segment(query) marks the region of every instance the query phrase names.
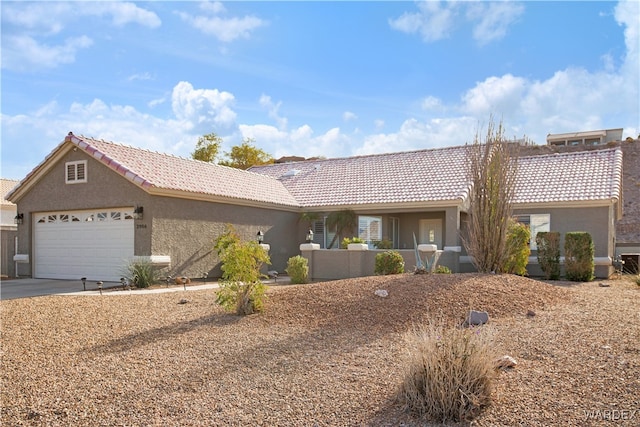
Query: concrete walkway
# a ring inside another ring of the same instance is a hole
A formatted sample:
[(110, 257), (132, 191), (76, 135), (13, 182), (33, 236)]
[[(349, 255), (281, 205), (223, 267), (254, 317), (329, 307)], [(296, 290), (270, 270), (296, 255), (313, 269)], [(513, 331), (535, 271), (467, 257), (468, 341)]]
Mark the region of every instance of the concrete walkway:
[[(100, 292), (95, 281), (86, 281), (86, 292), (81, 281), (24, 278), (20, 279), (4, 280), (0, 282), (0, 300), (4, 300), (51, 295), (91, 296), (100, 295)], [(147, 294), (185, 291), (184, 285), (171, 285), (167, 287), (157, 287), (150, 289), (139, 289), (123, 290), (120, 282), (104, 282), (102, 296), (116, 296), (138, 294)], [(186, 286), (186, 291), (190, 291), (219, 288), (218, 282), (199, 282), (195, 281)], [(269, 285), (284, 285), (290, 282), (288, 277), (280, 277), (276, 282), (272, 279), (263, 281)]]

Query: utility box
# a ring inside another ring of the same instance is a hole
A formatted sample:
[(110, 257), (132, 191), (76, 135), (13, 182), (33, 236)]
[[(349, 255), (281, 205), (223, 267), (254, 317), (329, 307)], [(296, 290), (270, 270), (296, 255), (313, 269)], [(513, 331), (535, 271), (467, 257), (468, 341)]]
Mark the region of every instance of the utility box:
[(623, 262), (623, 273), (634, 274), (639, 274), (640, 270), (639, 271), (640, 259), (640, 254), (621, 254), (621, 259)]

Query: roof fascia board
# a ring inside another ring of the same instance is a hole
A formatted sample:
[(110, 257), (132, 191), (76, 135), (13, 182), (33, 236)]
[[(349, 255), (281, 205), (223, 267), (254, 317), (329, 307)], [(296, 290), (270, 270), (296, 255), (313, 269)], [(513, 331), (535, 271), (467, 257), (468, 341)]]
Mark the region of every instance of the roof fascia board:
[(463, 199), (454, 199), (452, 200), (415, 202), (371, 204), (330, 205), (318, 206), (303, 206), (303, 211), (316, 212), (323, 212), (350, 209), (358, 212), (365, 211), (385, 212), (386, 211), (404, 211), (402, 212), (417, 211), (440, 210), (446, 208), (456, 207), (458, 208), (463, 207)]
[(52, 169), (54, 165), (64, 157), (74, 146), (73, 144), (66, 141), (63, 141), (38, 165), (7, 195), (6, 199), (14, 203), (18, 203), (21, 198), (45, 175)]
[(256, 201), (244, 199), (220, 196), (166, 189), (152, 187), (150, 188), (142, 188), (150, 194), (150, 195), (184, 199), (197, 201), (201, 201), (226, 204), (275, 210), (291, 212), (300, 212), (300, 206), (284, 205), (272, 203)]
[(513, 203), (513, 208), (516, 209), (555, 208), (577, 208), (600, 207), (607, 207), (619, 202), (618, 198), (610, 198), (612, 199), (589, 200), (570, 201), (550, 202), (543, 202)]

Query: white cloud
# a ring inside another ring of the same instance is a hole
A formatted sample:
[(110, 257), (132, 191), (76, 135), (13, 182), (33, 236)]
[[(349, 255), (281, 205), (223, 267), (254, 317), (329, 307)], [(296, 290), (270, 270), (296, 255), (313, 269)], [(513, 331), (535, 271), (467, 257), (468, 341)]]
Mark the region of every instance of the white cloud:
[(350, 121), (357, 120), (358, 116), (354, 113), (350, 111), (345, 111), (342, 116), (344, 122), (348, 122)]
[(259, 102), (262, 107), (268, 109), (268, 116), (276, 121), (280, 130), (286, 130), (288, 121), (286, 117), (281, 117), (279, 114), (279, 109), (282, 103), (283, 102), (279, 102), (275, 104), (272, 101), (270, 96), (262, 94), (260, 98)]
[(518, 20), (520, 16), (524, 13), (524, 6), (520, 3), (516, 3), (503, 1), (501, 2), (483, 2), (469, 3), (467, 14), (467, 19), (476, 23), (473, 28), (473, 37), (481, 44), (485, 44), (494, 40), (502, 38), (506, 35), (508, 27)]
[(30, 36), (22, 35), (15, 36), (5, 36), (2, 52), (2, 68), (20, 71), (36, 71), (41, 68), (54, 68), (62, 64), (74, 63), (77, 51), (90, 47), (93, 43), (91, 39), (85, 36), (67, 39), (62, 45), (48, 45), (40, 44)]
[(141, 81), (146, 80), (151, 80), (152, 78), (151, 74), (149, 72), (145, 72), (143, 73), (136, 73), (132, 75), (127, 78), (128, 81), (132, 81), (141, 80)]
[(489, 77), (484, 81), (479, 83), (473, 88), (468, 91), (463, 97), (463, 101), (462, 110), (466, 113), (476, 116), (487, 116), (493, 112), (499, 113), (512, 111), (518, 104), (522, 98), (525, 88), (525, 79), (508, 74), (501, 77)]
[(190, 83), (182, 81), (175, 86), (172, 93), (172, 105), (173, 111), (177, 119), (187, 124), (195, 129), (204, 129), (203, 134), (211, 131), (211, 128), (221, 131), (231, 128), (234, 124), (236, 119), (236, 113), (230, 108), (234, 101), (234, 97), (231, 93), (214, 89), (194, 89)]
[(468, 142), (472, 142), (477, 125), (477, 121), (473, 117), (464, 116), (451, 118), (433, 119), (423, 122), (414, 118), (404, 121), (397, 132), (392, 133), (371, 135), (365, 139), (364, 144), (358, 149), (353, 154), (365, 154), (395, 152), (456, 145), (462, 145)]
[[(392, 29), (411, 34), (418, 33), (425, 42), (432, 42), (447, 38), (459, 27), (465, 26), (464, 19), (473, 26), (472, 34), (475, 40), (482, 44), (504, 37), (509, 26), (513, 24), (524, 12), (524, 8), (521, 4), (509, 2), (470, 2), (466, 3), (452, 2), (427, 1), (417, 3), (418, 12), (406, 12), (398, 18), (389, 20), (389, 24)], [(461, 12), (466, 9), (466, 13)]]
[(76, 37), (68, 37), (63, 43), (57, 38), (51, 42), (51, 36), (62, 33), (68, 24), (80, 21), (89, 16), (104, 17), (110, 18), (112, 25), (119, 27), (132, 23), (154, 28), (161, 25), (160, 18), (154, 13), (128, 2), (10, 2), (3, 3), (2, 24), (7, 30), (3, 29), (2, 68), (23, 71), (36, 71), (42, 68), (51, 68), (75, 62), (77, 51), (90, 47), (93, 43), (92, 39), (84, 35)]
[(211, 35), (223, 42), (230, 42), (239, 38), (249, 38), (252, 31), (266, 24), (263, 20), (254, 16), (235, 17), (225, 18), (218, 16), (218, 15), (227, 11), (222, 4), (216, 2), (214, 3), (204, 3), (200, 9), (215, 16), (202, 15), (196, 16), (180, 11), (175, 12), (184, 21), (193, 27), (207, 35)]
[(3, 17), (7, 23), (14, 24), (22, 28), (47, 33), (59, 33), (68, 23), (77, 21), (85, 16), (110, 17), (113, 25), (122, 26), (131, 23), (142, 25), (151, 28), (158, 28), (161, 24), (161, 20), (156, 14), (129, 2), (36, 2), (32, 3), (10, 2), (3, 4)]
[(438, 111), (443, 109), (444, 108), (440, 99), (436, 97), (432, 96), (428, 96), (422, 101), (421, 105), (422, 109), (426, 111)]
[(378, 119), (374, 120), (374, 126), (376, 130), (381, 130), (385, 125), (385, 121), (381, 119)]
[(448, 37), (452, 29), (455, 25), (459, 4), (452, 2), (427, 1), (417, 3), (419, 11), (414, 13), (406, 12), (398, 18), (388, 20), (391, 28), (407, 33), (419, 33), (426, 42), (436, 41)]

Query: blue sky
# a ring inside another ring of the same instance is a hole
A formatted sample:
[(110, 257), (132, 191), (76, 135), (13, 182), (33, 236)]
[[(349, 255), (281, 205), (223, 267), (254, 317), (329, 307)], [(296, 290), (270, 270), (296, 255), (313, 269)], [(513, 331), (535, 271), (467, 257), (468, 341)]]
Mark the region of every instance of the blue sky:
[(2, 1), (1, 107), (2, 177), (21, 179), (71, 132), (188, 158), (199, 136), (213, 131), (224, 139), (223, 152), (247, 138), (275, 157), (289, 155), (333, 157), (459, 145), (472, 142), (476, 131), (485, 127), (491, 116), (505, 125), (507, 136), (526, 137), (544, 145), (546, 134), (608, 128), (624, 128), (623, 138), (640, 134), (639, 75), (640, 8), (638, 1), (622, 2), (251, 2), (21, 2)]

